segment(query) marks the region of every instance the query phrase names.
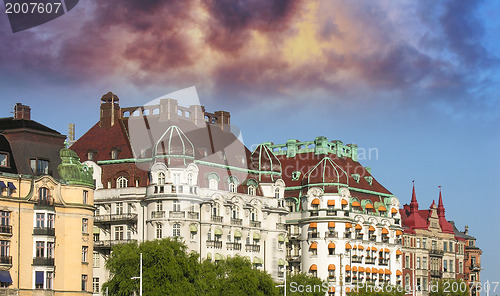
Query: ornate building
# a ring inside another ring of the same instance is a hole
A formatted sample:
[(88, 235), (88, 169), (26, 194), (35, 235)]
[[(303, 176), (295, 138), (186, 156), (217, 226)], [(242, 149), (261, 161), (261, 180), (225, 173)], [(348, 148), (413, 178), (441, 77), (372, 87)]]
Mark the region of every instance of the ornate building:
[(93, 249), (90, 231), (93, 225), (93, 188), (92, 170), (81, 164), (73, 151), (64, 148), (64, 135), (30, 119), (30, 108), (19, 103), (15, 107), (15, 118), (0, 118), (0, 295), (90, 295), (91, 291), (89, 280), (92, 276), (92, 269), (88, 262)]

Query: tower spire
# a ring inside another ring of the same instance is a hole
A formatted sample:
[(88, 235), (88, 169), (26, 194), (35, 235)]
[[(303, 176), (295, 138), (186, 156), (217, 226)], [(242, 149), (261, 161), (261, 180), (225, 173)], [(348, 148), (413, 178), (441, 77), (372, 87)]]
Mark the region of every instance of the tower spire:
[(414, 212), (418, 211), (418, 202), (417, 202), (415, 189), (414, 180), (412, 181), (413, 185), (412, 194), (412, 199), (410, 205), (410, 212)]
[(441, 186), (437, 186), (439, 187), (439, 193), (438, 210), (438, 216), (440, 217), (444, 217), (445, 211), (445, 210), (442, 197)]

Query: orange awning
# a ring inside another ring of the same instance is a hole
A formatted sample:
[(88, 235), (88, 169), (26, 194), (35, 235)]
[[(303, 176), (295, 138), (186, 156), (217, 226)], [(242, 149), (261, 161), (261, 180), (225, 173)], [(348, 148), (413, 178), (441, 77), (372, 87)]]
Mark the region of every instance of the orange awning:
[(312, 271), (317, 271), (317, 265), (315, 264), (313, 264), (311, 265), (309, 270)]
[(346, 287), (345, 291), (346, 289), (346, 292), (351, 292), (351, 291), (350, 287)]
[(396, 233), (397, 236), (402, 235), (402, 231), (401, 230), (397, 230)]
[(310, 249), (317, 249), (317, 243), (313, 243), (310, 245)]
[(398, 212), (397, 209), (393, 208), (392, 207), (391, 212), (392, 214), (396, 214)]
[(334, 293), (335, 293), (335, 287), (334, 286), (330, 286), (329, 291), (329, 292)]
[(362, 228), (363, 227), (359, 224), (356, 224), (355, 229), (357, 230), (361, 230)]
[(379, 270), (379, 274), (384, 274), (384, 270), (382, 268), (380, 269)]
[(357, 245), (354, 245), (353, 248), (355, 251), (357, 249)]
[(359, 245), (358, 248), (360, 250), (364, 250), (364, 247), (361, 245)]
[(372, 268), (372, 273), (378, 273), (378, 269), (376, 268)]
[(373, 209), (374, 208), (372, 204), (371, 203), (367, 203), (365, 206), (366, 209)]
[(330, 249), (334, 249), (336, 247), (335, 243), (331, 242), (328, 244), (328, 248)]
[(377, 248), (376, 247), (372, 247), (371, 250), (373, 251), (377, 251)]
[(371, 232), (375, 231), (375, 228), (372, 226), (370, 226), (369, 229), (369, 231), (373, 231)]
[(390, 250), (386, 248), (385, 247), (384, 252), (389, 253), (390, 251)]
[(317, 198), (316, 198), (312, 200), (311, 204), (314, 205), (319, 205), (320, 204), (320, 200)]
[(402, 253), (399, 249), (396, 251), (396, 255), (402, 255)]
[(381, 206), (383, 205), (379, 206), (378, 211), (380, 212), (384, 212), (388, 210), (383, 206)]
[(401, 276), (402, 274), (403, 273), (399, 270), (397, 270), (396, 273), (397, 276)]
[(382, 234), (388, 234), (389, 233), (387, 229), (386, 228), (382, 228)]
[(355, 265), (353, 268), (352, 266), (352, 271), (355, 272), (359, 271), (358, 270), (358, 269)]
[(348, 265), (346, 265), (345, 268), (346, 271), (350, 271), (351, 269), (352, 268)]
[(335, 265), (333, 264), (329, 264), (328, 269), (329, 270), (335, 270)]
[(389, 269), (385, 269), (385, 274), (388, 275), (392, 274), (392, 273)]
[(351, 249), (352, 249), (352, 247), (348, 242), (345, 247), (346, 250)]
[(327, 203), (328, 206), (334, 206), (335, 204), (335, 200), (328, 200)]
[(365, 268), (363, 267), (359, 267), (358, 270), (360, 272), (365, 272)]
[(368, 266), (365, 270), (366, 273), (371, 273), (371, 270)]
[(341, 201), (341, 205), (348, 205), (348, 204), (347, 200), (343, 199)]
[(335, 222), (331, 221), (329, 222), (328, 223), (328, 227), (330, 228), (334, 228), (335, 226)]
[(352, 224), (348, 222), (346, 223), (345, 224), (345, 228), (352, 228)]
[(309, 226), (309, 228), (317, 228), (317, 223), (315, 222), (311, 222)]
[(352, 207), (360, 207), (361, 206), (359, 202), (357, 201), (355, 201), (352, 203)]

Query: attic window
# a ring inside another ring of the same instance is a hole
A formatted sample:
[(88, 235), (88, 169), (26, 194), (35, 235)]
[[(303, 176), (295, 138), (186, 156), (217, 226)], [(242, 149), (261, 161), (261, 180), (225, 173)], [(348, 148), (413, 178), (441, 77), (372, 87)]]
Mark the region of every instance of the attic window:
[(373, 179), (373, 177), (369, 176), (365, 177), (364, 176), (365, 180), (370, 184), (368, 185), (372, 185)]
[(360, 177), (360, 175), (358, 174), (352, 174), (352, 176), (355, 181), (355, 182), (359, 183)]
[(7, 153), (0, 153), (0, 166), (3, 167), (7, 167), (9, 166), (8, 155)]
[(301, 173), (300, 171), (295, 171), (293, 172), (292, 173), (292, 180), (295, 181), (299, 180)]
[(32, 172), (38, 174), (49, 174), (49, 161), (47, 160), (46, 160), (34, 158), (30, 159), (30, 164)]
[(118, 157), (118, 148), (117, 150), (116, 148), (112, 150), (111, 153), (111, 159), (117, 159)]
[(92, 161), (93, 159), (94, 161), (95, 155), (95, 151), (89, 151), (87, 155), (88, 156), (88, 160)]

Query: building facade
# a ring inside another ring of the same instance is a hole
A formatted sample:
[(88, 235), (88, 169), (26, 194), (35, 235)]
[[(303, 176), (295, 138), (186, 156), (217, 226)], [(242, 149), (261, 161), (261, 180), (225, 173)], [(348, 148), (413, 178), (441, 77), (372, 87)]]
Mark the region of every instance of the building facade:
[(92, 268), (89, 262), (93, 249), (91, 233), (93, 222), (93, 182), (91, 169), (81, 164), (75, 152), (64, 148), (64, 135), (30, 119), (30, 107), (17, 103), (15, 110), (15, 118), (0, 118), (0, 286), (0, 295), (90, 295), (92, 290), (88, 280), (92, 277)]

